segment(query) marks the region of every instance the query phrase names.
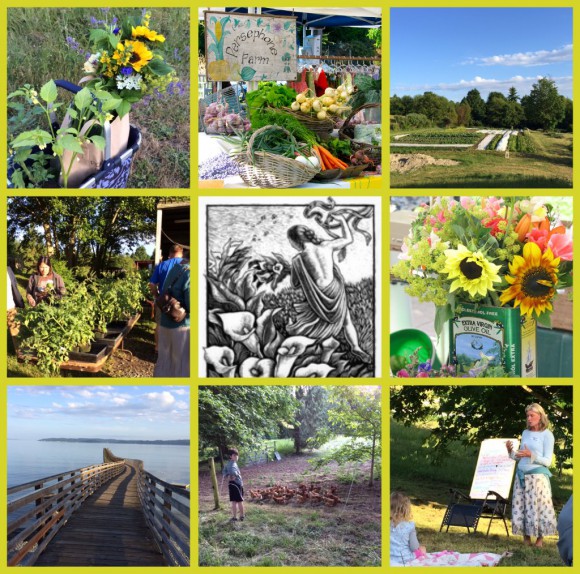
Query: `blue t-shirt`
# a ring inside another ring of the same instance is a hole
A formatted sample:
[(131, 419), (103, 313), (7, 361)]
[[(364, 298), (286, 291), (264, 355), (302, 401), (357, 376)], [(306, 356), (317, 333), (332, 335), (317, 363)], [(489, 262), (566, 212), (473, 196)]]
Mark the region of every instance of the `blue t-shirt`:
[(162, 293), (163, 289), (163, 285), (167, 275), (174, 265), (178, 264), (182, 261), (181, 257), (174, 257), (161, 262), (155, 268), (151, 278), (150, 283), (158, 285), (159, 292)]

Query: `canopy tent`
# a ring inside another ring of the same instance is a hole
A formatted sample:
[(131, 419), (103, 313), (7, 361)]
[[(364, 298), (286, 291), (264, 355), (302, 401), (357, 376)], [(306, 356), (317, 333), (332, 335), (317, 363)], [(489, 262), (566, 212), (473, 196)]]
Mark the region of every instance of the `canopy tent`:
[[(379, 27), (381, 24), (381, 8), (348, 8), (300, 7), (299, 9), (289, 8), (268, 8), (262, 7), (261, 14), (284, 16), (296, 16), (299, 23), (306, 24), (309, 28), (326, 27)], [(204, 10), (247, 13), (248, 8), (236, 7), (231, 8), (199, 8), (198, 13), (199, 19), (202, 20)]]

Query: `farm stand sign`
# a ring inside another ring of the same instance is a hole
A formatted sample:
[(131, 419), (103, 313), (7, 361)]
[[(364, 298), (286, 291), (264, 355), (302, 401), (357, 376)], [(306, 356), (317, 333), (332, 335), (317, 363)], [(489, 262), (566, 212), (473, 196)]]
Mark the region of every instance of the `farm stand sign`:
[(277, 17), (248, 14), (240, 14), (205, 11), (205, 45), (208, 79), (212, 81), (229, 81), (296, 80), (296, 17)]

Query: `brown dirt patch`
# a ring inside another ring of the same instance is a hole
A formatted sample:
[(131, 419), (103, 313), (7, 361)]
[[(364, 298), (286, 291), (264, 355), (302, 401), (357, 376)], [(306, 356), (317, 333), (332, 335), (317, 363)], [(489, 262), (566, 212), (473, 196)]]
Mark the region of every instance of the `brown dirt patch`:
[[(374, 487), (368, 488), (368, 477), (370, 468), (368, 464), (359, 466), (362, 477), (351, 483), (337, 482), (337, 465), (329, 465), (314, 472), (308, 460), (312, 455), (285, 456), (280, 462), (271, 462), (241, 468), (246, 500), (250, 502), (249, 489), (264, 488), (277, 483), (293, 488), (302, 482), (309, 484), (313, 482), (327, 490), (332, 484), (338, 487), (337, 494), (345, 503), (331, 508), (316, 504), (316, 509), (326, 514), (347, 513), (349, 520), (355, 523), (366, 523), (375, 521), (380, 529), (381, 505), (381, 496), (380, 481), (375, 481)], [(199, 470), (199, 512), (211, 512), (214, 507), (213, 494), (209, 470)], [(228, 503), (227, 484), (220, 485), (219, 464), (216, 470), (221, 491), (220, 500)], [(309, 503), (302, 505), (292, 501), (281, 509), (302, 508), (306, 509), (314, 508)], [(274, 508), (271, 502), (251, 504), (266, 504)]]
[(425, 154), (394, 154), (390, 154), (390, 170), (393, 172), (404, 173), (418, 169), (429, 165), (444, 166), (460, 165), (460, 162), (453, 160), (437, 159)]

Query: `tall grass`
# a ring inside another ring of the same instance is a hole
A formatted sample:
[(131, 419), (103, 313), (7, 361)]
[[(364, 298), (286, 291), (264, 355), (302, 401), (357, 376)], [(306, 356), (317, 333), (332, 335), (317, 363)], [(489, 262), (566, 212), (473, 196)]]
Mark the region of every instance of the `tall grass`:
[[(152, 8), (151, 13), (151, 28), (166, 36), (166, 41), (160, 47), (167, 62), (174, 67), (185, 90), (182, 94), (166, 95), (160, 98), (153, 98), (149, 103), (135, 105), (131, 111), (131, 122), (141, 129), (143, 141), (132, 167), (132, 172), (127, 187), (140, 188), (189, 188), (189, 168), (190, 164), (189, 141), (189, 69), (190, 51), (189, 10), (184, 8)], [(104, 12), (97, 8), (9, 8), (8, 14), (7, 46), (8, 94), (24, 84), (30, 84), (38, 88), (49, 80), (64, 79), (76, 84), (85, 74), (83, 70), (85, 52), (89, 52), (89, 29), (99, 27), (91, 24), (91, 17), (100, 20), (104, 20)], [(113, 7), (108, 14), (109, 20), (114, 16), (120, 19), (136, 11), (131, 9)], [(78, 52), (68, 46), (66, 38), (73, 37), (80, 47)]]

